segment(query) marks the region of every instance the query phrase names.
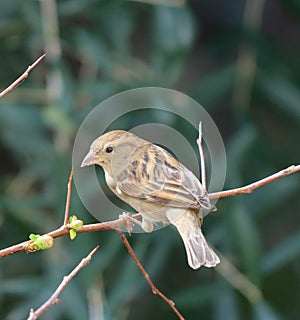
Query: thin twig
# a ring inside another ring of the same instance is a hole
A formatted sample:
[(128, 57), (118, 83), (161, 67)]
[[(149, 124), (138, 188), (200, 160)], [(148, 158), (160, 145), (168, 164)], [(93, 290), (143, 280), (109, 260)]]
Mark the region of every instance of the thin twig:
[(204, 189), (205, 191), (206, 189), (207, 184), (206, 181), (206, 174), (205, 161), (205, 157), (202, 142), (202, 133), (203, 135), (202, 127), (202, 123), (200, 120), (199, 125), (199, 136), (197, 140), (197, 142), (199, 150), (201, 167), (201, 182)]
[(166, 297), (154, 284), (150, 278), (148, 274), (140, 262), (135, 254), (124, 233), (116, 229), (117, 234), (118, 233), (126, 247), (128, 251), (132, 257), (134, 261), (140, 270), (142, 274), (148, 283), (153, 293), (153, 294), (157, 295), (163, 299), (171, 308), (180, 320), (184, 320), (184, 318), (181, 314), (177, 309), (174, 302)]
[(33, 64), (29, 66), (23, 74), (8, 87), (0, 93), (0, 99), (5, 95), (11, 91), (18, 85), (28, 77), (30, 72), (37, 66), (46, 55), (44, 54), (36, 60)]
[(67, 187), (67, 194), (65, 210), (64, 219), (64, 223), (62, 224), (66, 225), (68, 221), (69, 217), (70, 205), (72, 189), (73, 175), (73, 169), (71, 169), (71, 170)]
[[(84, 225), (81, 230), (77, 230), (76, 233), (97, 232), (95, 231), (111, 230), (120, 229), (127, 226), (128, 222), (125, 216), (123, 217), (121, 216), (120, 218), (115, 220), (99, 223)], [(0, 251), (0, 259), (10, 255), (20, 252), (25, 251), (27, 252), (28, 245), (31, 243), (31, 240), (28, 240), (1, 250)], [(65, 224), (57, 229), (50, 232), (46, 234), (54, 238), (58, 238), (69, 235), (69, 229)], [(138, 219), (142, 216), (139, 214), (134, 214), (132, 217)]]
[(56, 304), (60, 303), (59, 296), (66, 287), (68, 284), (77, 273), (83, 268), (89, 264), (93, 256), (98, 249), (100, 247), (98, 246), (92, 250), (87, 257), (83, 258), (79, 264), (73, 269), (71, 273), (63, 278), (63, 280), (49, 299), (40, 307), (35, 311), (31, 308), (29, 316), (26, 320), (33, 320), (37, 319), (43, 314), (51, 307), (55, 304)]
[(300, 165), (293, 165), (276, 173), (272, 175), (258, 181), (250, 184), (243, 187), (238, 188), (209, 194), (209, 198), (212, 199), (228, 197), (233, 196), (240, 194), (247, 194), (252, 192), (256, 189), (272, 182), (278, 179), (300, 171)]

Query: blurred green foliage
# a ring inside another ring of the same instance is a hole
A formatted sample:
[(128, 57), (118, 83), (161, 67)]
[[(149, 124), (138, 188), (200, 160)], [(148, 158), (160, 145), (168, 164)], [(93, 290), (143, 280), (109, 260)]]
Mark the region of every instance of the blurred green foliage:
[[(262, 25), (249, 25), (244, 17), (251, 1), (171, 1), (106, 1), (59, 0), (32, 1), (2, 0), (0, 4), (0, 19), (1, 87), (5, 88), (46, 50), (47, 57), (30, 75), (26, 81), (0, 101), (0, 149), (1, 153), (0, 210), (0, 243), (3, 248), (27, 239), (30, 233), (44, 233), (62, 224), (68, 176), (71, 166), (72, 146), (77, 129), (90, 110), (106, 98), (125, 89), (146, 86), (163, 86), (180, 90), (194, 98), (210, 112), (223, 135), (228, 157), (226, 188), (241, 186), (259, 179), (292, 164), (300, 163), (300, 2), (293, 0), (262, 1), (264, 8), (254, 11), (254, 20), (262, 14)], [(260, 290), (261, 296), (255, 299), (244, 295), (232, 285), (229, 277), (204, 268), (194, 272), (188, 268), (180, 237), (171, 227), (149, 234), (133, 234), (129, 239), (152, 279), (167, 296), (175, 301), (178, 308), (188, 319), (256, 319), (260, 320), (299, 319), (300, 281), (300, 180), (297, 174), (277, 181), (250, 194), (218, 201), (218, 212), (206, 218), (204, 228), (209, 240)], [(82, 270), (61, 296), (62, 302), (48, 311), (42, 319), (176, 319), (169, 307), (153, 295), (117, 235), (109, 231), (80, 235), (72, 242), (66, 238), (57, 239), (52, 250), (30, 254), (20, 253), (0, 260), (0, 318), (10, 320), (25, 319), (31, 307), (36, 308), (51, 294), (63, 277), (96, 245), (100, 243), (100, 249), (89, 266)], [(95, 222), (80, 202), (74, 187), (70, 212), (86, 222)], [(130, 128), (134, 120), (128, 117), (124, 120), (124, 128)]]

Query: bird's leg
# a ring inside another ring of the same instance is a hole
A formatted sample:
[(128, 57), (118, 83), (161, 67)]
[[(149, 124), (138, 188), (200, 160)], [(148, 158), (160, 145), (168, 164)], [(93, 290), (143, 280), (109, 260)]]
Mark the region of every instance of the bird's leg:
[(118, 216), (126, 222), (125, 228), (126, 227), (127, 230), (130, 234), (133, 230), (133, 224), (135, 224), (143, 228), (142, 226), (142, 222), (139, 220), (133, 217), (132, 218), (132, 213), (128, 212), (124, 212)]
[(142, 229), (146, 232), (149, 233), (153, 231), (153, 223), (150, 221), (144, 218), (143, 219), (141, 225)]
[(131, 233), (133, 230), (133, 224), (135, 224), (141, 227), (145, 232), (149, 233), (153, 231), (153, 222), (150, 221), (146, 219), (141, 215), (143, 217), (141, 221), (134, 217), (131, 216), (133, 215), (129, 212), (123, 212), (119, 217), (125, 221), (126, 222), (126, 226), (125, 226), (128, 232)]

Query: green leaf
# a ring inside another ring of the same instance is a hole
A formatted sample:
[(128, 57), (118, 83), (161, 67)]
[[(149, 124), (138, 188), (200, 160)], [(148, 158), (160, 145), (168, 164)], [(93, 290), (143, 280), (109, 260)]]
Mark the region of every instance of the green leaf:
[(8, 104), (6, 105), (0, 105), (0, 141), (13, 153), (15, 157), (20, 163), (24, 163), (31, 156), (41, 158), (50, 153), (52, 149), (46, 136), (46, 129), (44, 126), (39, 110), (35, 106)]
[[(211, 111), (212, 104), (217, 102), (223, 98), (226, 94), (230, 93), (232, 89), (235, 73), (235, 66), (231, 64), (226, 66), (222, 68), (218, 68), (218, 70), (210, 73), (202, 78), (200, 82), (193, 86), (192, 92), (192, 96), (201, 104), (206, 108), (209, 108)], [(221, 103), (214, 105), (214, 109), (223, 107)]]
[(232, 208), (230, 214), (230, 218), (232, 226), (231, 233), (232, 231), (231, 241), (233, 242), (233, 246), (237, 248), (243, 268), (244, 272), (248, 276), (250, 280), (258, 285), (261, 279), (260, 270), (260, 259), (261, 247), (259, 239), (259, 235), (257, 231), (251, 215), (250, 211), (247, 210), (245, 206), (240, 203), (239, 205), (237, 204)]
[(237, 296), (235, 295), (234, 290), (230, 287), (225, 285), (223, 289), (218, 291), (218, 294), (213, 297), (212, 298), (213, 309), (212, 311), (214, 320), (236, 320), (240, 319), (239, 314), (239, 309), (237, 300)]
[(192, 44), (194, 40), (195, 36), (195, 22), (191, 12), (188, 8), (184, 6), (180, 7), (156, 6), (154, 10), (154, 20), (153, 24), (154, 30), (154, 45), (164, 51), (169, 53), (176, 52), (188, 49)]
[(73, 240), (74, 240), (77, 234), (75, 230), (74, 229), (70, 229), (69, 231), (70, 239)]
[(300, 118), (300, 89), (295, 86), (292, 82), (280, 76), (276, 75), (272, 75), (261, 72), (258, 77), (260, 86), (263, 94), (273, 102), (276, 107), (286, 114), (289, 114), (299, 120)]
[(39, 238), (37, 237), (40, 237), (40, 235), (38, 234), (30, 234), (29, 237), (30, 240), (35, 241)]
[(199, 306), (207, 304), (208, 302), (213, 300), (217, 292), (221, 292), (225, 285), (223, 281), (219, 281), (208, 285), (204, 285), (202, 284), (201, 286), (197, 285), (181, 291), (182, 292), (175, 294), (173, 300), (179, 305), (184, 305), (190, 308), (195, 307), (199, 307)]
[(300, 232), (296, 232), (282, 240), (279, 244), (275, 246), (275, 248), (264, 256), (262, 263), (262, 272), (265, 274), (269, 274), (276, 271), (287, 264), (288, 264), (296, 258), (300, 256)]
[(269, 304), (263, 301), (259, 303), (253, 305), (254, 313), (254, 320), (283, 320), (283, 319)]

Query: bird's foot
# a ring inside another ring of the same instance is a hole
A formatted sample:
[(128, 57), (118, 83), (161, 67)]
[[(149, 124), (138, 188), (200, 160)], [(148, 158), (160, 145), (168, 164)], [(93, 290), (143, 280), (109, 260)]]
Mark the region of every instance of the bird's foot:
[(133, 215), (129, 212), (123, 212), (123, 213), (119, 215), (119, 218), (123, 220), (125, 223), (125, 227), (129, 234), (133, 231), (133, 225), (135, 224), (141, 227), (142, 229), (142, 222), (136, 218), (132, 216)]

